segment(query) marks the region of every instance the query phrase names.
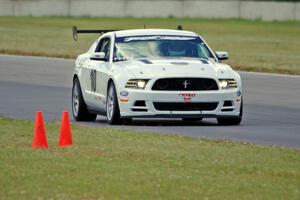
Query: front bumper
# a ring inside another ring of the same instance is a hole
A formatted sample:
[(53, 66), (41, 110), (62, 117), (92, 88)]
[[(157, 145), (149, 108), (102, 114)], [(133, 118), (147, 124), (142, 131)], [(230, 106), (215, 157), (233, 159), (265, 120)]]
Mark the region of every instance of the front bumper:
[[(126, 89), (126, 96), (120, 96), (125, 91), (119, 92), (118, 97), (119, 106), (120, 110), (120, 114), (122, 118), (201, 118), (234, 117), (239, 116), (240, 112), (241, 100), (242, 95), (239, 88), (230, 89), (213, 91), (159, 91), (132, 89)], [(189, 103), (217, 103), (216, 109), (211, 110), (200, 110), (202, 109), (184, 111), (182, 110), (159, 110), (154, 106), (154, 102), (162, 103), (175, 104), (180, 103), (188, 106)], [(145, 103), (143, 104), (138, 104), (137, 106), (137, 101)], [(184, 98), (188, 95), (188, 99)]]

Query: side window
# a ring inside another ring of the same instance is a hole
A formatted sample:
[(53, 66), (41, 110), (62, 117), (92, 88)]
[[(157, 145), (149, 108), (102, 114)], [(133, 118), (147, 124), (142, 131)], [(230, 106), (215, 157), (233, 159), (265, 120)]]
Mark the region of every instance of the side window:
[(104, 38), (102, 39), (101, 39), (96, 49), (95, 48), (95, 52), (104, 52), (105, 54), (105, 60), (108, 61), (109, 61), (110, 49), (110, 39), (108, 38)]

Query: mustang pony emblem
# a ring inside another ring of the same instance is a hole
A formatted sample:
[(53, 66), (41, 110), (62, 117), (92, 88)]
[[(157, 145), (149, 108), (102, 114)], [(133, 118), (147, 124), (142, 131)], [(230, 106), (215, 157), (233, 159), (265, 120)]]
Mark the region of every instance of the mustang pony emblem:
[(186, 103), (191, 102), (192, 97), (196, 96), (196, 93), (179, 93), (179, 96), (183, 97), (184, 102)]
[(190, 85), (190, 81), (189, 83), (186, 79), (182, 84), (183, 84), (185, 89), (187, 89), (187, 86)]

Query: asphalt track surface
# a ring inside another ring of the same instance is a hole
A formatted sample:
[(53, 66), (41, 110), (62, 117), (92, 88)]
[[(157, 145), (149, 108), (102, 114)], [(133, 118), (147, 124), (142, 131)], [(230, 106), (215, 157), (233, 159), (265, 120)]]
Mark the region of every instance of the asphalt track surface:
[[(198, 137), (202, 137), (210, 139), (227, 139), (266, 145), (284, 146), (300, 149), (300, 76), (273, 75), (254, 73), (245, 73), (241, 72), (244, 90), (244, 117), (241, 126), (218, 126), (215, 119), (205, 119), (201, 122), (185, 123), (178, 119), (170, 120), (161, 119), (135, 120), (130, 125), (116, 126), (111, 126), (106, 123), (106, 118), (102, 117), (98, 117), (96, 122), (78, 123), (95, 127), (109, 127), (154, 132), (164, 134), (177, 134), (185, 136)], [(44, 58), (32, 57), (0, 55), (0, 116), (9, 117), (19, 119), (28, 119), (33, 120), (36, 111), (43, 111), (46, 121), (59, 120), (64, 109), (71, 113), (71, 97), (72, 75), (74, 64), (74, 60)], [(101, 128), (98, 133), (101, 134)], [(77, 123), (73, 119), (73, 123)]]

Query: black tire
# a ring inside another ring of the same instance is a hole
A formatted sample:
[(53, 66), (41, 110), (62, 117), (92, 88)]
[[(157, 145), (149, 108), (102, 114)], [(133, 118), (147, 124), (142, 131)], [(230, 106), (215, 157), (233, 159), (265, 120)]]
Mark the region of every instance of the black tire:
[(84, 101), (82, 94), (81, 87), (78, 78), (75, 78), (73, 82), (72, 95), (72, 112), (73, 116), (76, 121), (94, 121), (97, 117), (97, 115), (96, 114), (92, 114), (88, 112), (86, 104)]
[(125, 118), (123, 119), (122, 120), (123, 124), (126, 125), (130, 124), (132, 122), (132, 118)]
[(108, 86), (107, 96), (106, 101), (106, 110), (107, 120), (109, 124), (114, 125), (121, 124), (120, 113), (117, 96), (115, 86), (113, 82), (110, 82)]
[(240, 114), (238, 117), (222, 118), (217, 118), (218, 124), (221, 125), (239, 125), (241, 123), (243, 114), (243, 101), (241, 101)]
[(192, 122), (201, 121), (204, 119), (202, 118), (182, 118), (182, 121), (187, 122)]

